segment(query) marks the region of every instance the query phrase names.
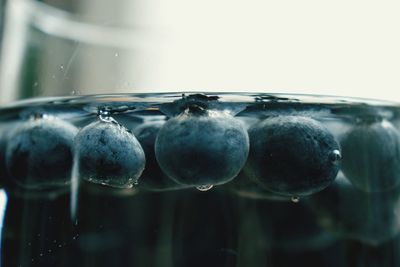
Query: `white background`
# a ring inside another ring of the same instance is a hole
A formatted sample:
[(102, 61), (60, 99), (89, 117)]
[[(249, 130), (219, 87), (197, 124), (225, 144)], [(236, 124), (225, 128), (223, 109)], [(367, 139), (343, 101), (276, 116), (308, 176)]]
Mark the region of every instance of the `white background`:
[(168, 34), (168, 41), (154, 64), (156, 66), (142, 86), (142, 90), (157, 88), (167, 91), (177, 89), (242, 91), (240, 90), (274, 92), (309, 93), (370, 97), (400, 101), (400, 1), (342, 0), (329, 1), (319, 0), (282, 0), (276, 1), (254, 0), (208, 0), (196, 1), (174, 0), (147, 1), (142, 23), (157, 27)]

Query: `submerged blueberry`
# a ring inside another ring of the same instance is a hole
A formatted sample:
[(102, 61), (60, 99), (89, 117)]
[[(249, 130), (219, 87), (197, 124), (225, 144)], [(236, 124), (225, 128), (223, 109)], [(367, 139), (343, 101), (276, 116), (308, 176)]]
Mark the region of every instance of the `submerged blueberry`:
[(27, 188), (38, 189), (51, 188), (55, 186), (60, 186), (68, 184), (70, 182), (73, 159), (73, 141), (77, 131), (75, 127), (68, 123), (59, 119), (58, 118), (40, 118), (27, 121), (18, 126), (9, 137), (6, 150), (6, 165), (8, 173), (11, 179), (20, 185)]
[(332, 185), (323, 192), (314, 195), (310, 200), (321, 225), (334, 234), (341, 238), (346, 238), (360, 241), (364, 243), (376, 246), (385, 242), (397, 236), (400, 232), (400, 219), (398, 215), (400, 211), (400, 193), (398, 189), (379, 193), (366, 193), (353, 186), (340, 172), (338, 177)]
[(135, 136), (120, 125), (113, 121), (107, 122), (100, 120), (86, 126), (80, 130), (75, 139), (75, 151), (78, 161), (79, 177), (91, 182), (121, 188), (128, 188), (133, 186), (137, 181), (144, 169), (145, 165), (145, 156), (142, 148)]
[(400, 184), (400, 135), (397, 129), (388, 121), (382, 121), (370, 124), (366, 123), (358, 125), (353, 128), (344, 135), (341, 141), (343, 156), (342, 168), (343, 172), (353, 185), (362, 190), (368, 192), (377, 192), (389, 190)]
[(160, 191), (178, 189), (184, 187), (168, 178), (163, 172), (159, 166), (156, 159), (154, 150), (155, 142), (158, 133), (163, 125), (164, 125), (165, 121), (147, 122), (133, 130), (133, 132), (142, 146), (146, 156), (146, 165), (145, 169), (140, 178), (139, 187), (154, 191)]
[(305, 196), (319, 191), (327, 187), (335, 178), (339, 169), (340, 154), (339, 150), (339, 146), (330, 132), (318, 122), (310, 118), (298, 116), (279, 116), (268, 118), (249, 129), (249, 135), (251, 144), (248, 163), (245, 168), (245, 173), (260, 185), (266, 189), (276, 193), (288, 196)]
[(261, 230), (256, 232), (258, 236), (262, 235), (262, 237), (269, 246), (277, 249), (281, 249), (285, 251), (298, 251), (319, 250), (331, 245), (335, 238), (333, 234), (326, 230), (320, 225), (308, 202), (307, 197), (296, 203), (288, 201), (248, 200), (248, 204), (242, 211), (243, 220), (248, 220), (247, 224), (253, 225), (247, 231), (254, 231), (258, 228)]
[(195, 106), (191, 107), (181, 114), (167, 121), (161, 129), (157, 137), (155, 146), (156, 158), (161, 168), (171, 179), (180, 184), (194, 186), (200, 189), (211, 186), (225, 183), (236, 177), (245, 163), (248, 155), (249, 145), (249, 141), (247, 133), (240, 121), (229, 115), (218, 111), (209, 111)]

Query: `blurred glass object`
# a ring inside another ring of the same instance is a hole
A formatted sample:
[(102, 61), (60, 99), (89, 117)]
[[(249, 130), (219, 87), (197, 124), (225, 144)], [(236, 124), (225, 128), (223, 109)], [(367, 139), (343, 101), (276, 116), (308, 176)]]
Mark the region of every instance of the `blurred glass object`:
[(96, 5), (91, 1), (44, 1), (15, 0), (8, 3), (3, 46), (0, 79), (0, 95), (1, 103), (6, 103), (13, 100), (41, 96), (51, 96), (125, 92), (133, 92), (136, 85), (142, 85), (148, 78), (145, 73), (152, 73), (147, 68), (152, 65), (147, 63), (154, 42), (151, 30), (141, 28), (135, 22), (136, 17), (123, 14), (127, 10), (137, 10), (135, 1), (121, 1), (120, 5), (114, 2), (96, 1)]

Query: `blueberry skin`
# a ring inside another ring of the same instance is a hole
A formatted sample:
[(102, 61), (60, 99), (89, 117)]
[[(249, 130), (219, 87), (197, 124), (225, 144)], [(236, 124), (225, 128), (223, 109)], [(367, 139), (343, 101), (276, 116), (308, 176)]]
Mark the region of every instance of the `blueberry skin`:
[(398, 215), (400, 211), (400, 191), (397, 189), (380, 193), (367, 193), (360, 190), (354, 186), (346, 179), (342, 173), (339, 173), (338, 177), (332, 185), (322, 192), (316, 194), (311, 197), (310, 201), (321, 225), (334, 234), (341, 238), (345, 238), (359, 241), (366, 244), (376, 246), (386, 242), (396, 237), (400, 232), (400, 220)]
[(310, 118), (298, 116), (279, 116), (268, 118), (249, 129), (250, 144), (250, 150), (248, 162), (245, 168), (245, 173), (261, 186), (270, 191), (287, 196), (306, 196), (322, 190), (331, 184), (335, 178), (339, 169), (338, 158), (341, 154), (336, 154), (339, 150), (339, 146), (330, 132), (318, 122)]
[(145, 169), (140, 178), (139, 184), (140, 188), (144, 188), (153, 191), (161, 191), (178, 189), (186, 187), (175, 182), (168, 178), (161, 169), (156, 159), (155, 152), (155, 141), (157, 136), (165, 121), (157, 121), (145, 123), (132, 131), (140, 143), (145, 153), (146, 157), (146, 165)]
[(342, 169), (347, 178), (351, 181), (354, 186), (366, 192), (378, 192), (390, 190), (399, 185), (400, 181), (400, 135), (397, 129), (388, 121), (382, 121), (369, 124), (365, 123), (356, 126), (346, 133), (341, 139), (341, 144), (343, 156)]
[(236, 177), (244, 165), (248, 156), (249, 144), (248, 134), (240, 121), (229, 115), (215, 111), (208, 111), (199, 113), (185, 112), (167, 121), (161, 129), (156, 139), (155, 148), (156, 158), (162, 170), (173, 180), (178, 183), (183, 185), (198, 186), (217, 185), (225, 183)]
[(75, 139), (75, 151), (79, 164), (79, 176), (84, 179), (91, 182), (121, 188), (130, 188), (135, 184), (145, 168), (145, 155), (141, 146), (135, 136), (117, 123), (109, 122), (97, 121), (86, 126), (80, 130)]
[(27, 121), (22, 123), (10, 134), (6, 149), (6, 166), (8, 175), (14, 182), (23, 187), (31, 189), (44, 189), (67, 185), (70, 181), (73, 162), (73, 141), (78, 129), (71, 124), (56, 118), (43, 118)]

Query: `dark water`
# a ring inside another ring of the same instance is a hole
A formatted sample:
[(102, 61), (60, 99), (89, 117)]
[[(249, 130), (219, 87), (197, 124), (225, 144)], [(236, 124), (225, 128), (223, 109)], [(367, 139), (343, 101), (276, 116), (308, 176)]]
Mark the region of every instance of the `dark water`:
[(29, 100), (0, 109), (0, 181), (7, 198), (1, 235), (1, 266), (141, 266), (145, 267), (200, 266), (233, 266), (242, 267), (265, 266), (377, 266), (381, 267), (400, 266), (400, 159), (399, 106), (392, 103), (354, 99), (310, 96), (243, 94), (192, 94), (167, 94), (117, 95)]

